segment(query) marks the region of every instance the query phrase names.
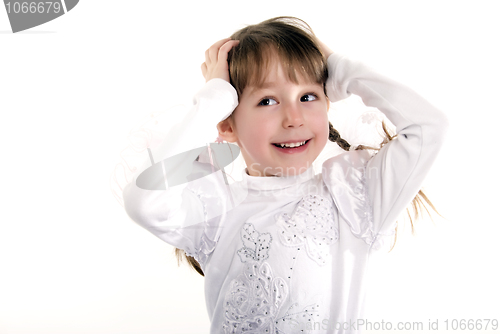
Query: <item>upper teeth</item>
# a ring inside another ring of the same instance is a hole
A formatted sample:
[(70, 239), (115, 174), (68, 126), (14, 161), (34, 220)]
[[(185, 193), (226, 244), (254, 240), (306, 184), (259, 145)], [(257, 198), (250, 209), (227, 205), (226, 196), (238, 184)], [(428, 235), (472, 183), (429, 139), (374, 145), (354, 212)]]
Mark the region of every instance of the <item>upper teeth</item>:
[(301, 141), (303, 142), (291, 143), (282, 143), (277, 145), (280, 145), (282, 147), (297, 147), (302, 145), (305, 144), (305, 141)]

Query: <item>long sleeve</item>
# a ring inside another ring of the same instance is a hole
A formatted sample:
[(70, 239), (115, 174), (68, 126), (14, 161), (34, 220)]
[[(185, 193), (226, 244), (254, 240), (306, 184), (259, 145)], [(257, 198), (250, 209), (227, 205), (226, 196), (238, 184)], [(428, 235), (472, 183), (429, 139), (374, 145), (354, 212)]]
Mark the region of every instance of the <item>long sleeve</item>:
[[(198, 154), (193, 149), (203, 147), (214, 140), (216, 132), (215, 127), (218, 122), (232, 112), (237, 105), (237, 94), (233, 87), (223, 79), (213, 79), (206, 84), (195, 96), (193, 105), (182, 121), (171, 129), (162, 143), (154, 151), (154, 160), (159, 172), (157, 177), (148, 180), (148, 187), (141, 186), (138, 180), (151, 165), (151, 161), (145, 161), (142, 167), (134, 176), (132, 182), (126, 185), (123, 192), (124, 207), (131, 219), (164, 241), (178, 248), (184, 249), (188, 255), (195, 257), (202, 265), (205, 258), (212, 251), (219, 234), (221, 226), (224, 216), (219, 213), (229, 210), (224, 206), (227, 201), (227, 187), (221, 172), (209, 173), (212, 165), (198, 161)], [(206, 176), (183, 184), (168, 186), (165, 163), (156, 163), (164, 159), (175, 156), (180, 157), (179, 153), (184, 158), (175, 160), (178, 166), (170, 166), (171, 170), (191, 168), (201, 171), (207, 170)], [(209, 133), (201, 130), (212, 126), (214, 131), (212, 136), (204, 138), (200, 133)], [(186, 155), (186, 152), (195, 153)]]
[[(218, 122), (226, 118), (235, 109), (238, 104), (238, 99), (236, 91), (226, 80), (216, 78), (209, 81), (202, 88), (193, 98), (193, 104), (190, 109), (181, 122), (172, 128), (161, 145), (156, 150), (156, 155), (161, 158), (173, 156), (207, 144), (214, 141), (217, 133), (216, 126)], [(206, 131), (207, 128), (212, 128), (213, 132)]]
[[(374, 71), (361, 63), (333, 53), (328, 59), (329, 77), (327, 84), (327, 94), (332, 101), (340, 100), (354, 94), (361, 97), (365, 105), (378, 108), (396, 127), (397, 137), (386, 145), (372, 157), (362, 151), (349, 152), (328, 161), (326, 167), (335, 169), (335, 165), (341, 166), (343, 175), (338, 171), (332, 173), (328, 176), (330, 184), (337, 182), (353, 185), (355, 189), (349, 191), (359, 200), (354, 211), (360, 216), (360, 209), (364, 210), (362, 222), (351, 229), (371, 245), (380, 237), (391, 234), (394, 229), (396, 220), (400, 214), (410, 203), (419, 191), (426, 176), (442, 145), (448, 125), (446, 116), (411, 89)], [(339, 191), (333, 190), (338, 200), (342, 202)], [(352, 214), (351, 220), (357, 219)]]

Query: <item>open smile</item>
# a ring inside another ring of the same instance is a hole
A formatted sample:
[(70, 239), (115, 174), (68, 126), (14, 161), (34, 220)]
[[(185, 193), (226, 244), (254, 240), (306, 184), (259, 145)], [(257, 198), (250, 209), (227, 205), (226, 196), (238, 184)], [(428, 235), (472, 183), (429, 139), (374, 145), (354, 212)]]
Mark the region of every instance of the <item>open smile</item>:
[(285, 153), (299, 153), (307, 149), (310, 139), (306, 140), (294, 142), (278, 143), (273, 143), (272, 145), (276, 147), (278, 151)]

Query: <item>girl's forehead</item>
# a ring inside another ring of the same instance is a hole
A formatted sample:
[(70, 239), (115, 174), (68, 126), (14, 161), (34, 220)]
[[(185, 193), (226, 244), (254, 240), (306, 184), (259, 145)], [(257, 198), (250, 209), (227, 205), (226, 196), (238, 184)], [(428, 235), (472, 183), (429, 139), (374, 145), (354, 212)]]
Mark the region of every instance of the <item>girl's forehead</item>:
[[(276, 56), (263, 63), (265, 64), (250, 77), (247, 86), (256, 89), (260, 89), (271, 88), (283, 84), (284, 82), (302, 85), (314, 85), (318, 83), (306, 74), (303, 67), (298, 64), (290, 64)], [(284, 65), (288, 65), (285, 70)]]

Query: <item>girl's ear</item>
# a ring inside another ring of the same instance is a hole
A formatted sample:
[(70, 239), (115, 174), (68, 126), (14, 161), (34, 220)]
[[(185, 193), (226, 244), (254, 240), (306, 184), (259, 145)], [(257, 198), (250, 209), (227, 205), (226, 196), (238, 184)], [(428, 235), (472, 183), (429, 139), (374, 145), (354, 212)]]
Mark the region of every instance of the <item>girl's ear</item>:
[(232, 117), (231, 116), (217, 124), (217, 128), (219, 133), (219, 137), (225, 141), (228, 142), (236, 142), (237, 140), (237, 136), (235, 131), (234, 124)]

